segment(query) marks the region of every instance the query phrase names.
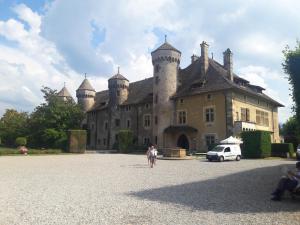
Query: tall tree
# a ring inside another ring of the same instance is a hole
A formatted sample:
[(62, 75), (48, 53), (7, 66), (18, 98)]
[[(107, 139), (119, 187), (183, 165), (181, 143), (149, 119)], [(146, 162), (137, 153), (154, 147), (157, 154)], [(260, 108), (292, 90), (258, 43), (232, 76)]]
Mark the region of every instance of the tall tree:
[(7, 109), (6, 111), (0, 120), (0, 134), (1, 140), (3, 144), (9, 146), (13, 146), (17, 137), (26, 136), (27, 127), (28, 119), (28, 114), (25, 112), (19, 112), (13, 109)]
[(297, 136), (297, 124), (295, 116), (290, 117), (283, 125), (282, 123), (281, 130), (281, 135), (286, 136)]
[(287, 75), (288, 80), (292, 88), (292, 96), (294, 103), (293, 109), (295, 113), (297, 125), (297, 129), (299, 133), (300, 121), (300, 42), (298, 41), (297, 41), (295, 49), (290, 49), (289, 45), (286, 48), (283, 52), (285, 57), (284, 61), (283, 66), (284, 71)]
[(82, 109), (71, 99), (64, 101), (57, 96), (57, 92), (47, 87), (43, 87), (42, 91), (44, 95), (45, 103), (43, 103), (34, 110), (30, 117), (29, 123), (30, 127), (30, 135), (29, 144), (36, 147), (61, 147), (61, 143), (66, 141), (67, 136), (66, 132), (70, 129), (79, 129), (84, 116)]

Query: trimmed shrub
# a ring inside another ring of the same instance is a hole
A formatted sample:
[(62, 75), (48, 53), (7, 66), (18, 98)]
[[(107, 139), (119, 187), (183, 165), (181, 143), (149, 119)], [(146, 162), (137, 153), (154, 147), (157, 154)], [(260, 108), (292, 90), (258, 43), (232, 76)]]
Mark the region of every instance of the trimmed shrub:
[(118, 140), (119, 144), (118, 148), (121, 153), (128, 153), (132, 151), (133, 143), (133, 132), (130, 130), (120, 130), (118, 134)]
[(26, 146), (27, 142), (27, 139), (24, 137), (18, 137), (17, 139), (16, 137), (15, 144), (18, 146)]
[(271, 155), (271, 141), (270, 132), (264, 131), (248, 131), (240, 133), (243, 140), (242, 151), (242, 155), (246, 158), (261, 158), (270, 157)]
[(86, 140), (87, 134), (86, 130), (69, 130), (68, 133), (68, 151), (72, 153), (84, 153), (86, 149)]
[(274, 156), (278, 157), (282, 157), (286, 158), (287, 157), (287, 153), (289, 153), (290, 157), (292, 157), (294, 153), (294, 148), (292, 143), (272, 143), (271, 146), (271, 155)]

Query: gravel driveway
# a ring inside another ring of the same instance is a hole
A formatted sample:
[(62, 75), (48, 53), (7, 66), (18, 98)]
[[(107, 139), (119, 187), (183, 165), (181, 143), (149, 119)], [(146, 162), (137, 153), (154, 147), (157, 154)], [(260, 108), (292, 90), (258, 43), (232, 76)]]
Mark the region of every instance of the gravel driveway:
[(150, 224), (248, 224), (262, 225), (273, 224), (288, 225), (300, 224), (300, 199), (292, 201), (288, 196), (281, 202), (270, 202), (270, 193), (281, 175), (283, 168), (293, 166), (296, 162), (280, 160), (245, 160), (220, 163), (216, 162), (209, 163), (202, 159), (198, 160), (187, 160), (175, 161), (159, 160), (155, 168), (150, 169), (147, 164), (146, 157), (141, 155), (99, 154), (87, 154), (83, 155), (27, 156), (8, 156), (0, 157), (0, 225), (25, 224)]

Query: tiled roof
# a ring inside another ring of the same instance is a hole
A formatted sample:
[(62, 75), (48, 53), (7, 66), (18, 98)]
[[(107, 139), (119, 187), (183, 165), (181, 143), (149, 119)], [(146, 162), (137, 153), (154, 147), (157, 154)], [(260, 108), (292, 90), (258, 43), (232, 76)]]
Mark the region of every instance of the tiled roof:
[(155, 50), (151, 53), (153, 53), (159, 50), (171, 50), (176, 51), (180, 53), (182, 53), (180, 51), (167, 42), (166, 42), (163, 44)]
[(114, 79), (127, 80), (127, 81), (129, 80), (122, 75), (118, 73), (119, 74), (116, 74), (110, 78), (109, 79), (109, 80)]
[(243, 81), (247, 85), (242, 86), (232, 81), (227, 78), (227, 72), (225, 68), (220, 64), (212, 59), (209, 59), (209, 67), (206, 75), (204, 77), (201, 73), (201, 61), (199, 59), (186, 68), (180, 71), (179, 76), (179, 80), (181, 84), (177, 92), (173, 97), (180, 97), (198, 94), (207, 92), (223, 90), (230, 89), (235, 89), (252, 95), (266, 100), (280, 107), (284, 106), (283, 105), (261, 92), (256, 91), (259, 90), (261, 91), (265, 89), (259, 86), (250, 85), (248, 81), (234, 74), (234, 81), (239, 80)]
[[(246, 80), (234, 74), (234, 81), (229, 80), (227, 77), (227, 71), (222, 65), (212, 59), (209, 59), (209, 65), (207, 73), (204, 77), (201, 73), (201, 62), (200, 58), (186, 68), (180, 70), (178, 78), (179, 86), (177, 92), (173, 97), (174, 98), (199, 94), (216, 91), (234, 89), (239, 91), (265, 100), (272, 103), (277, 106), (282, 107), (283, 105), (268, 96), (262, 92), (263, 88), (259, 86), (252, 85)], [(128, 99), (122, 104), (125, 105), (129, 104), (150, 103), (153, 101), (153, 78), (151, 77), (146, 79), (135, 82), (129, 84), (129, 92)], [(109, 96), (108, 95), (108, 90), (96, 93), (96, 101), (95, 106), (90, 110), (99, 110), (104, 109), (107, 105)], [(243, 83), (245, 85), (240, 85), (239, 83)]]
[(61, 89), (62, 90), (58, 92), (57, 96), (64, 97), (72, 97), (70, 93), (67, 89), (68, 88), (64, 87)]
[(91, 84), (90, 84), (89, 80), (85, 78), (77, 90), (88, 90), (95, 91)]

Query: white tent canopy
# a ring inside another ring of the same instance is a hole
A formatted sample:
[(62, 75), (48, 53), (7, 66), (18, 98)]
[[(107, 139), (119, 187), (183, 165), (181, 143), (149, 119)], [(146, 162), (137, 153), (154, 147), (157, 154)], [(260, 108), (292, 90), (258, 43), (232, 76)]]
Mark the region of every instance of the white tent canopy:
[(239, 139), (232, 136), (230, 136), (230, 137), (219, 142), (222, 144), (241, 144), (244, 142)]

